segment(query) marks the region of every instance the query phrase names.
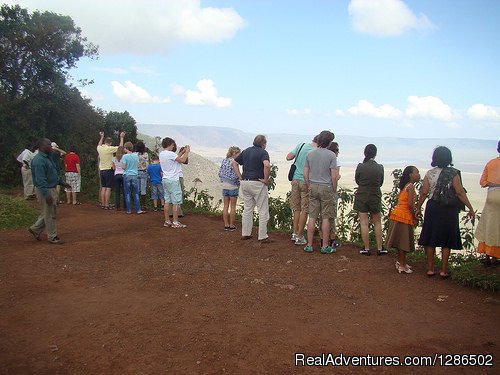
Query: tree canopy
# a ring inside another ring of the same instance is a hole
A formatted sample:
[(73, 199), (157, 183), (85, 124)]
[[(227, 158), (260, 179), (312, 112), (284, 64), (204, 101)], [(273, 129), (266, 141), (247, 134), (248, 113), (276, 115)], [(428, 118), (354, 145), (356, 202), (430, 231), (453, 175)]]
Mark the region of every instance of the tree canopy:
[(41, 13), (37, 11), (30, 15), (27, 10), (17, 5), (12, 7), (3, 4), (0, 13), (0, 83), (2, 90), (11, 99), (21, 96), (25, 96), (42, 91), (46, 92), (56, 89), (57, 82), (66, 82), (69, 69), (75, 67), (78, 60), (83, 57), (97, 58), (98, 48), (81, 36), (81, 29), (76, 26), (70, 17), (48, 12)]
[(69, 83), (69, 70), (76, 67), (78, 61), (82, 58), (98, 58), (98, 48), (83, 37), (80, 30), (70, 17), (48, 12), (35, 11), (31, 13), (17, 5), (13, 6), (2, 5), (0, 9), (0, 155), (5, 162), (5, 168), (0, 169), (0, 183), (10, 185), (19, 181), (19, 165), (15, 159), (18, 153), (41, 137), (46, 137), (57, 142), (61, 148), (77, 147), (82, 164), (82, 173), (84, 178), (95, 178), (96, 154), (96, 147), (99, 137), (99, 131), (105, 131), (106, 135), (113, 137), (116, 130), (123, 130), (127, 132), (127, 140), (136, 141), (137, 130), (134, 119), (127, 113), (111, 112), (106, 114), (103, 110), (93, 107), (88, 99), (82, 98), (79, 91)]

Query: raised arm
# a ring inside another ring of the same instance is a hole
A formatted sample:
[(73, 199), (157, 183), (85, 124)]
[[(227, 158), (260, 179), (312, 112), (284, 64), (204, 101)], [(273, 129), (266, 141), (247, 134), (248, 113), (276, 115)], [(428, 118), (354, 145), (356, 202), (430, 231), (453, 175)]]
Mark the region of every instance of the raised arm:
[(120, 141), (119, 146), (122, 147), (123, 147), (124, 141), (124, 137), (126, 133), (123, 130), (120, 134)]
[(180, 163), (183, 164), (185, 164), (188, 158), (190, 150), (190, 146), (188, 145), (186, 145), (183, 149), (182, 154), (178, 155), (175, 160)]
[(102, 131), (99, 132), (100, 138), (97, 146), (100, 147), (98, 146), (102, 146), (104, 138), (104, 132)]

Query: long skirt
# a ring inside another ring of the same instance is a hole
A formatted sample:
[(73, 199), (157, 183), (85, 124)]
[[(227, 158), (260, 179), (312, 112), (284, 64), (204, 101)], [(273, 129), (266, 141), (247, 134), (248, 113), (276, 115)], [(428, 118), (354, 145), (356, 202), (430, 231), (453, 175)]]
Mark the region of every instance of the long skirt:
[(458, 250), (462, 250), (462, 243), (460, 235), (458, 209), (454, 207), (443, 206), (431, 199), (429, 199), (426, 205), (422, 230), (418, 242), (418, 244), (422, 246), (448, 248)]
[(387, 248), (395, 248), (406, 252), (410, 252), (415, 250), (414, 237), (414, 229), (412, 225), (407, 224), (392, 220), (390, 220), (385, 244)]
[(486, 201), (475, 234), (476, 239), (480, 242), (479, 245), (478, 251), (497, 258), (500, 258), (500, 188), (493, 189), (489, 189), (487, 195)]

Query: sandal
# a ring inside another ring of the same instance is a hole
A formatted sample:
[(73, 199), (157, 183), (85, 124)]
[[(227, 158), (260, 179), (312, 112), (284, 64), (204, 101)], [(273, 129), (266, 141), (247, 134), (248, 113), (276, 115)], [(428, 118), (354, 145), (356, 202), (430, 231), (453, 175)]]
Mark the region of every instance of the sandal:
[(445, 279), (450, 277), (450, 274), (446, 272), (440, 272), (439, 275), (442, 279)]
[(434, 271), (427, 271), (426, 275), (429, 277), (431, 277), (435, 276), (435, 275)]
[(80, 205), (82, 204), (78, 201), (74, 203), (72, 204), (74, 205)]

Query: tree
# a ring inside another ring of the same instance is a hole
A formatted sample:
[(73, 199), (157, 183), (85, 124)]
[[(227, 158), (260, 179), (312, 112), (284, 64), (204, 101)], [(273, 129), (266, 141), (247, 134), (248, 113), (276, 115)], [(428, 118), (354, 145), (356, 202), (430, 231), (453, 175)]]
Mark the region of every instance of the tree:
[(69, 16), (64, 16), (49, 12), (41, 13), (37, 11), (30, 15), (26, 9), (22, 9), (19, 5), (13, 6), (2, 5), (0, 9), (0, 89), (10, 100), (40, 92), (50, 92), (56, 89), (58, 84), (67, 82), (69, 72), (81, 57), (97, 57), (98, 48), (81, 36), (81, 29), (77, 27)]
[(125, 130), (126, 134), (125, 139), (134, 143), (137, 141), (137, 132), (136, 121), (127, 111), (121, 112), (110, 111), (112, 112), (107, 113), (104, 120), (104, 129), (102, 129), (105, 133), (105, 135), (114, 139), (114, 141), (118, 141), (120, 132)]
[[(33, 144), (38, 138), (45, 137), (56, 141), (63, 149), (75, 144), (79, 148), (82, 159), (83, 173), (88, 175), (93, 172), (96, 158), (95, 146), (96, 142), (95, 136), (104, 124), (103, 113), (93, 108), (88, 100), (83, 99), (77, 89), (67, 84), (69, 69), (74, 68), (81, 57), (95, 57), (98, 49), (82, 37), (80, 29), (76, 27), (71, 18), (48, 12), (31, 14), (17, 6), (2, 5), (0, 9), (0, 156), (4, 162), (4, 168), (0, 169), (0, 183), (10, 185), (19, 181), (19, 165), (15, 159), (18, 153), (29, 144)], [(91, 167), (86, 171), (87, 166)]]

